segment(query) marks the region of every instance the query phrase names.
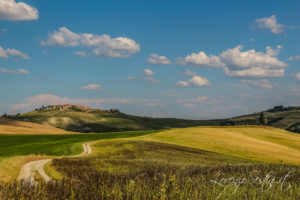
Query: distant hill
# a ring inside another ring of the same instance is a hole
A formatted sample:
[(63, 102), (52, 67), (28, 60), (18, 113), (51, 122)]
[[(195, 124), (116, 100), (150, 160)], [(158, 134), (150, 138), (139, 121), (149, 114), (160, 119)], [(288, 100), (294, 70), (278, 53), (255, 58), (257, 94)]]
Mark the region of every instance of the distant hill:
[(172, 128), (176, 128), (206, 125), (219, 125), (221, 121), (219, 120), (189, 120), (169, 118), (156, 118), (133, 116), (122, 113), (117, 109), (104, 110), (87, 108), (83, 106), (65, 104), (67, 105), (56, 105), (39, 108), (33, 111), (13, 116), (6, 116), (12, 119), (48, 125), (69, 131), (84, 132), (114, 132), (121, 131), (144, 130), (154, 130)]
[[(259, 118), (261, 112), (227, 119), (211, 120), (192, 120), (169, 118), (156, 118), (135, 116), (126, 114), (121, 112), (117, 109), (104, 110), (91, 108), (78, 105), (56, 105), (38, 108), (33, 111), (21, 114), (10, 116), (6, 116), (9, 118), (51, 126), (69, 131), (82, 132), (112, 132), (123, 131), (146, 130), (153, 130), (173, 128), (180, 128), (198, 126), (222, 126), (245, 125), (260, 125)], [(300, 133), (300, 107), (294, 107), (276, 106), (263, 112), (265, 116), (267, 123), (266, 125), (287, 130), (293, 132)]]
[[(276, 106), (263, 112), (265, 116), (267, 123), (266, 125), (287, 130), (293, 132), (300, 133), (300, 107), (291, 106), (287, 107), (283, 106)], [(259, 118), (261, 112), (258, 112), (253, 114), (235, 117), (228, 119), (227, 120), (220, 123), (220, 125), (260, 125)]]
[(66, 131), (62, 129), (60, 129), (50, 126), (27, 122), (19, 121), (7, 118), (0, 117), (0, 134), (47, 134), (76, 134), (78, 133)]

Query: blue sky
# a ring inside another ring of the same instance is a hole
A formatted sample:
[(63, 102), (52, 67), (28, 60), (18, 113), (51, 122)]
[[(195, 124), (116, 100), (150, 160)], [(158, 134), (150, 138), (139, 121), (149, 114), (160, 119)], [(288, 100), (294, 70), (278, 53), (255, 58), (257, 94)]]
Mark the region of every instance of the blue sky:
[(117, 108), (126, 113), (145, 116), (160, 117), (172, 117), (198, 119), (220, 118), (255, 112), (280, 104), (300, 106), (300, 1), (294, 1), (190, 1), (162, 0), (152, 1), (116, 1), (112, 0), (102, 1), (91, 0), (87, 1), (42, 0), (0, 0), (0, 113), (12, 113), (28, 111), (42, 105), (71, 103), (106, 109)]

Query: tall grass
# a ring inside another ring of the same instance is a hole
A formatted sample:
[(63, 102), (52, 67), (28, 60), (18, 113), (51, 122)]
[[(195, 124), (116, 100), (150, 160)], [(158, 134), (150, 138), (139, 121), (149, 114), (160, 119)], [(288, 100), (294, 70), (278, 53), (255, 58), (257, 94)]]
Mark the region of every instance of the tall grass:
[[(15, 182), (7, 184), (0, 184), (0, 199), (72, 199), (137, 199), (135, 200), (144, 199), (202, 199), (204, 200), (209, 199), (213, 200), (218, 199), (279, 199), (283, 200), (292, 199), (296, 200), (300, 198), (300, 174), (299, 167), (294, 167), (286, 165), (260, 164), (233, 166), (229, 165), (200, 167), (195, 166), (182, 169), (173, 166), (165, 165), (148, 165), (141, 169), (135, 172), (121, 173), (123, 174), (99, 171), (92, 166), (90, 160), (55, 160), (54, 164), (67, 174), (69, 178), (59, 181), (55, 181), (47, 184), (43, 182), (36, 186), (31, 186), (23, 182)], [(229, 188), (212, 183), (211, 180), (216, 180), (221, 171), (224, 177), (247, 177), (255, 172), (257, 177), (265, 177), (271, 170), (276, 177), (284, 177), (289, 171), (293, 171), (292, 176), (287, 179), (284, 183), (283, 189), (280, 184), (275, 184), (271, 187), (267, 183), (264, 187), (260, 184), (243, 184), (235, 191), (236, 187), (229, 184)]]

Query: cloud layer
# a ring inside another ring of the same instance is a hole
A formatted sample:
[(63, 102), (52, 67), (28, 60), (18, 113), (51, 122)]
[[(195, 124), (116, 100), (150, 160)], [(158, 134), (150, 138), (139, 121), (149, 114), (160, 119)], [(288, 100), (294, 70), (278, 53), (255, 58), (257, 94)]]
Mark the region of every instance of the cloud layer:
[(61, 27), (58, 31), (54, 31), (53, 33), (50, 33), (45, 41), (41, 41), (41, 45), (46, 46), (53, 46), (76, 47), (87, 47), (94, 48), (93, 53), (98, 56), (105, 57), (114, 57), (123, 58), (128, 57), (140, 50), (140, 45), (130, 38), (122, 37), (111, 38), (110, 36), (105, 34), (101, 35), (97, 35), (88, 33), (75, 33), (71, 31), (65, 27)]
[(23, 2), (17, 2), (14, 0), (0, 0), (0, 19), (16, 21), (33, 20), (34, 20), (38, 19), (39, 15), (38, 14), (38, 10), (35, 8)]
[(3, 73), (8, 74), (12, 74), (16, 75), (21, 74), (29, 74), (29, 71), (28, 71), (24, 69), (12, 70), (8, 70), (4, 68), (2, 68), (0, 72)]
[(243, 83), (247, 83), (255, 87), (262, 88), (271, 88), (275, 87), (269, 82), (270, 81), (266, 79), (256, 80), (246, 80), (244, 79), (240, 81)]

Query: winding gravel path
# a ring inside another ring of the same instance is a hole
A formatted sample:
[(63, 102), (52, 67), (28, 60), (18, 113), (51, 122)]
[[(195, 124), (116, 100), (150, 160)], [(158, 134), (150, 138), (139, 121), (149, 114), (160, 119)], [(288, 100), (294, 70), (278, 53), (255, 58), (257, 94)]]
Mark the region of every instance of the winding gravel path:
[[(34, 178), (37, 173), (40, 174), (43, 179), (47, 182), (51, 181), (51, 178), (45, 173), (44, 168), (44, 167), (47, 163), (52, 161), (54, 159), (41, 159), (43, 160), (38, 160), (27, 163), (23, 165), (19, 174), (18, 180), (23, 180), (30, 183), (31, 184), (35, 184), (37, 183), (35, 179)], [(83, 151), (81, 154), (73, 156), (68, 157), (70, 158), (79, 157), (88, 155), (92, 153), (92, 150), (90, 146), (91, 142), (89, 142), (83, 144)]]
[(31, 183), (31, 184), (35, 184), (36, 182), (34, 178), (37, 172), (38, 173), (41, 175), (46, 182), (48, 182), (52, 179), (45, 173), (44, 168), (44, 166), (49, 162), (53, 160), (51, 159), (42, 159), (44, 160), (40, 160), (29, 162), (22, 166), (18, 179), (20, 180), (24, 180)]

